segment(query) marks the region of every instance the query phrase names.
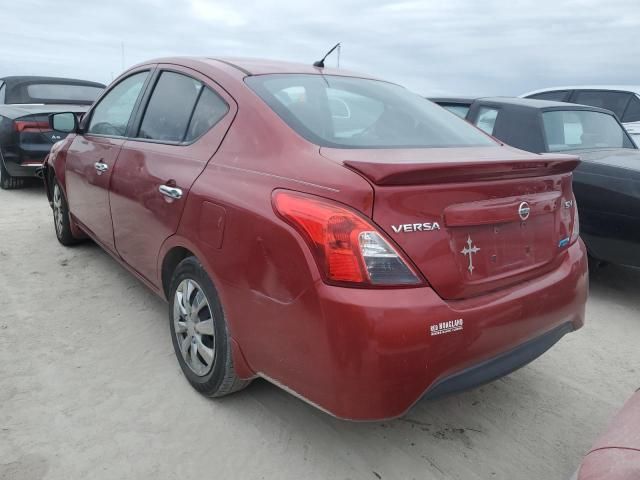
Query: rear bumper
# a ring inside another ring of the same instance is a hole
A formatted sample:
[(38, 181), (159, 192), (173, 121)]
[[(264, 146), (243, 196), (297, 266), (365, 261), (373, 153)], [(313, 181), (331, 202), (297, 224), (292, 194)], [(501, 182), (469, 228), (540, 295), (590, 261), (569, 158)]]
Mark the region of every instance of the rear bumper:
[(7, 171), (12, 177), (38, 177), (38, 172), (42, 167), (44, 161), (31, 161), (19, 163), (17, 158), (11, 155), (5, 155), (3, 158), (4, 164)]
[(463, 370), (440, 380), (430, 387), (422, 398), (431, 399), (453, 393), (470, 389), (497, 379), (509, 374), (533, 361), (549, 349), (566, 334), (574, 330), (573, 324), (569, 322), (554, 328), (538, 337), (528, 341), (507, 352)]
[[(578, 241), (567, 249), (560, 267), (538, 278), (482, 296), (460, 301), (444, 301), (430, 288), (383, 290), (348, 289), (319, 284), (317, 290), (321, 317), (309, 319), (316, 325), (323, 325), (322, 334), (304, 340), (305, 344), (314, 343), (313, 347), (307, 347), (308, 357), (288, 370), (286, 378), (278, 378), (267, 371), (265, 375), (317, 406), (340, 418), (356, 420), (375, 420), (400, 416), (422, 397), (431, 398), (475, 386), (507, 374), (535, 359), (567, 333), (583, 326), (588, 286), (586, 251), (582, 242)], [(433, 325), (441, 327), (434, 332)]]

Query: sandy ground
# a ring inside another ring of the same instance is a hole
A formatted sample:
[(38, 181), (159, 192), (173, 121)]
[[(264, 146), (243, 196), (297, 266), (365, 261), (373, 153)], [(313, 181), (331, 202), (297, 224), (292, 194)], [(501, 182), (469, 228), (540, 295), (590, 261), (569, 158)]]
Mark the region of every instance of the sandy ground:
[(588, 447), (628, 396), (640, 385), (640, 272), (614, 266), (593, 274), (586, 327), (566, 337), (539, 360), (505, 378), (475, 390), (437, 401), (419, 402), (405, 418), (391, 422), (351, 423), (336, 420), (263, 381), (255, 381), (247, 390), (221, 400), (205, 399), (188, 386), (173, 355), (165, 305), (91, 242), (68, 250), (55, 240), (50, 210), (41, 189), (32, 188), (13, 192), (0, 191), (0, 479), (228, 479), (568, 479)]

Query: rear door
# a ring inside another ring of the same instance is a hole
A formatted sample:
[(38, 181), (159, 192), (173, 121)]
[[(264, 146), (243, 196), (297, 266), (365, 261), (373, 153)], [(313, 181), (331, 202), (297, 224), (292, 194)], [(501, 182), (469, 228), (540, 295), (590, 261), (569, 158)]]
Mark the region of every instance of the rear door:
[(127, 133), (129, 121), (149, 76), (149, 69), (133, 73), (111, 88), (92, 110), (86, 123), (85, 132), (76, 136), (67, 151), (66, 168), (66, 191), (71, 213), (100, 243), (113, 250), (114, 245), (112, 221), (109, 205), (108, 190), (116, 162)]
[(162, 243), (177, 230), (189, 190), (210, 159), (214, 155), (228, 130), (237, 108), (234, 100), (212, 80), (190, 69), (171, 65), (159, 65), (135, 122), (132, 135), (123, 145), (111, 181), (110, 200), (116, 248), (119, 255), (139, 273), (155, 284), (157, 276), (157, 258)]

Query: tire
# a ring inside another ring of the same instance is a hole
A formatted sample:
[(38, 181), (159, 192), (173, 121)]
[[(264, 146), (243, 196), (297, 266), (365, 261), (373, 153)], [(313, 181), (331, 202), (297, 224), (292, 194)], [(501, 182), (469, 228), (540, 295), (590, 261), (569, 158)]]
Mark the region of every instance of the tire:
[(62, 189), (55, 178), (53, 180), (52, 205), (54, 225), (56, 236), (59, 242), (65, 246), (72, 246), (82, 241), (74, 236), (71, 229), (71, 222), (69, 214), (68, 205)]
[(7, 190), (17, 189), (23, 187), (25, 182), (23, 178), (11, 176), (6, 169), (2, 157), (0, 157), (0, 188)]
[(194, 257), (188, 257), (178, 264), (171, 280), (169, 303), (169, 327), (175, 353), (181, 368), (190, 384), (203, 395), (210, 397), (221, 397), (245, 388), (252, 380), (241, 380), (235, 373), (232, 357), (231, 344), (224, 312), (215, 287), (198, 260)]

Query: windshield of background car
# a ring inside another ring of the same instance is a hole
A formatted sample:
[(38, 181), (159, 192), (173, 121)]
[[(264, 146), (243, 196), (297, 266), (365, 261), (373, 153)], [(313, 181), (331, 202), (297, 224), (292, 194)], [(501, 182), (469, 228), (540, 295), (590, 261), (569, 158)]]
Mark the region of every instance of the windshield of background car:
[(104, 88), (88, 85), (67, 84), (57, 83), (32, 83), (26, 86), (28, 98), (32, 101), (40, 103), (54, 103), (57, 101), (86, 103), (92, 103), (102, 92)]
[(495, 145), (494, 141), (463, 120), (451, 114), (435, 104), (399, 86), (381, 81), (342, 76), (303, 74), (273, 74), (248, 77), (246, 82), (292, 129), (312, 143), (325, 147), (344, 148), (413, 148), (490, 146)]
[(613, 116), (605, 113), (589, 111), (575, 111), (549, 111), (542, 114), (544, 128), (548, 146), (548, 151), (553, 152), (574, 149), (617, 148), (636, 148), (624, 130)]

